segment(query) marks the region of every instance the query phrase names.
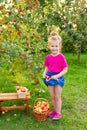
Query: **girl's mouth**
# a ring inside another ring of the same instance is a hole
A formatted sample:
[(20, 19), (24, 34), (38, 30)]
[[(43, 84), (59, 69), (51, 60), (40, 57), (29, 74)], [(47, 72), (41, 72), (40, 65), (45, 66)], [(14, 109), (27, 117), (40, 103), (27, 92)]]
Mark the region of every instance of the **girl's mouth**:
[(58, 50), (53, 50), (51, 51), (56, 52)]

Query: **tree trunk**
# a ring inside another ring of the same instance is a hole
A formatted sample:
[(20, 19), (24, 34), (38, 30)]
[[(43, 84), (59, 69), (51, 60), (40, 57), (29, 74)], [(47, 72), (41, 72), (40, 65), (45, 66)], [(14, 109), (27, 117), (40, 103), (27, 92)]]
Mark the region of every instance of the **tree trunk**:
[(81, 51), (78, 51), (77, 54), (78, 58), (78, 62), (80, 62), (81, 58)]

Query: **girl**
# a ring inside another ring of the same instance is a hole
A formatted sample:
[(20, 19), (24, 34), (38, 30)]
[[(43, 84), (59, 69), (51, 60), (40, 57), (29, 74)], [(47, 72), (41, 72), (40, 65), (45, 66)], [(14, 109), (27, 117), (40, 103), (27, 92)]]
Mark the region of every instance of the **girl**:
[(48, 46), (51, 52), (51, 54), (48, 54), (46, 57), (44, 62), (45, 68), (43, 75), (43, 79), (44, 83), (48, 86), (48, 88), (52, 101), (53, 107), (54, 105), (54, 110), (49, 113), (49, 117), (52, 117), (53, 120), (56, 120), (62, 117), (61, 111), (62, 101), (61, 99), (62, 89), (64, 85), (64, 77), (63, 75), (67, 73), (68, 67), (68, 65), (66, 59), (64, 55), (60, 53), (61, 51), (62, 44), (62, 40), (61, 37), (54, 32), (53, 31), (50, 35), (50, 37), (48, 39)]

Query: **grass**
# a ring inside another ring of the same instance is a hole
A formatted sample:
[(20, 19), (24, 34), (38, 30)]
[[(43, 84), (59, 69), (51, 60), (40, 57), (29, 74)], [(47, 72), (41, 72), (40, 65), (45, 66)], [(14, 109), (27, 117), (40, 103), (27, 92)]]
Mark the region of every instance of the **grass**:
[[(37, 130), (35, 129), (42, 130), (66, 130), (86, 130), (87, 128), (87, 68), (87, 58), (86, 54), (82, 54), (81, 57), (81, 61), (79, 64), (77, 61), (77, 56), (74, 54), (70, 54), (66, 53), (65, 55), (67, 59), (69, 67), (68, 73), (65, 76), (66, 81), (65, 85), (63, 89), (62, 98), (63, 105), (62, 106), (62, 112), (63, 116), (60, 120), (56, 121), (51, 121), (53, 120), (48, 119), (44, 122), (38, 122), (34, 120), (32, 109), (33, 108), (29, 109), (29, 113), (27, 116), (24, 111), (11, 111), (7, 112), (4, 114), (1, 113), (0, 116), (0, 130), (20, 130), (18, 129), (25, 130)], [(29, 104), (33, 106), (34, 105), (34, 101), (39, 97), (42, 97), (48, 99), (51, 107), (52, 108), (51, 100), (49, 95), (47, 87), (44, 85), (41, 79), (43, 70), (43, 68), (38, 75), (38, 77), (40, 81), (40, 83), (36, 85), (32, 82), (31, 84), (27, 78), (26, 81), (24, 76), (24, 81), (25, 86), (27, 86), (31, 94), (31, 98), (29, 102)], [(2, 68), (1, 66), (0, 71), (0, 92), (14, 92), (16, 83), (14, 82), (13, 81), (13, 77), (11, 77), (7, 69), (6, 71), (4, 67)], [(3, 102), (3, 105), (10, 105), (17, 103), (17, 104), (21, 104), (23, 102), (17, 101), (6, 101), (8, 102)], [(14, 116), (15, 112), (17, 116)]]

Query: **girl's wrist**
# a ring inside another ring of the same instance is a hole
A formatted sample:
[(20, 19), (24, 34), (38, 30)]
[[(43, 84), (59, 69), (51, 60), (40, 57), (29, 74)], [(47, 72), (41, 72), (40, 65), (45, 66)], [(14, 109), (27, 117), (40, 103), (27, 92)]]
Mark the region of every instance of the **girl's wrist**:
[(45, 76), (47, 75), (43, 75), (43, 78), (47, 77)]

